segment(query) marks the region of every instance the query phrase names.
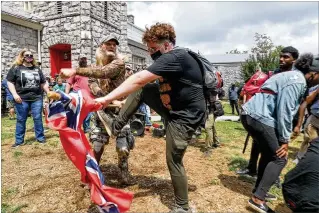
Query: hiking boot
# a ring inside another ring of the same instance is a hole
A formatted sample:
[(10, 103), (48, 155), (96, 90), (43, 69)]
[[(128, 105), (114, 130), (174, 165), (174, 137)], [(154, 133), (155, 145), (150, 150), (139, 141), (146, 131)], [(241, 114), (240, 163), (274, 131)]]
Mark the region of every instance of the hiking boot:
[(120, 170), (120, 178), (119, 182), (123, 185), (128, 185), (129, 183), (129, 178), (128, 161), (128, 156), (124, 156), (122, 155), (121, 157), (121, 153), (117, 153), (119, 154), (118, 157), (118, 166)]
[(276, 196), (269, 193), (267, 193), (265, 197), (265, 200), (268, 201), (276, 201), (277, 199), (277, 197)]
[(114, 128), (113, 129), (113, 124), (114, 118), (110, 115), (107, 113), (106, 113), (102, 110), (98, 111), (97, 110), (97, 114), (100, 120), (103, 124), (109, 136), (117, 136), (117, 133), (113, 130)]
[(195, 213), (195, 211), (190, 208), (187, 210), (186, 210), (181, 207), (176, 205), (172, 210), (167, 213)]
[(274, 213), (274, 212), (269, 206), (268, 207), (266, 203), (260, 204), (255, 203), (251, 198), (248, 202), (248, 204), (251, 208), (260, 213)]

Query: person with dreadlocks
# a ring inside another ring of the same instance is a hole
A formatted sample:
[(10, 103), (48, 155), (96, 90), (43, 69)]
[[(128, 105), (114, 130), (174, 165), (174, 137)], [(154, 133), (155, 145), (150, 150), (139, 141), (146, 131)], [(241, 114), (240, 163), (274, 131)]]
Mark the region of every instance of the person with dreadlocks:
[[(76, 75), (89, 77), (89, 85), (91, 92), (96, 98), (105, 96), (120, 85), (125, 79), (125, 62), (117, 51), (117, 47), (119, 42), (116, 36), (111, 34), (100, 39), (99, 46), (96, 51), (96, 66), (80, 67), (76, 69), (61, 69), (61, 77), (68, 78)], [(91, 143), (93, 143), (93, 149), (95, 157), (98, 163), (100, 163), (101, 157), (104, 151), (104, 146), (109, 143), (109, 139), (111, 135), (111, 131), (105, 123), (105, 117), (110, 116), (115, 118), (116, 114), (115, 109), (108, 108), (108, 109), (98, 111), (93, 113), (92, 124), (92, 128), (89, 135)], [(121, 184), (128, 184), (129, 173), (128, 168), (128, 158), (130, 151), (133, 147), (134, 143), (134, 139), (128, 128), (124, 128), (117, 136), (116, 143), (116, 148), (118, 155), (118, 165), (121, 171)]]
[[(294, 162), (298, 163), (302, 157), (303, 157), (307, 150), (311, 141), (318, 137), (319, 137), (319, 85), (317, 84), (310, 88), (307, 96), (301, 105), (299, 109), (299, 115), (298, 122), (294, 129), (295, 136), (299, 135), (302, 124), (305, 116), (305, 112), (308, 107), (309, 116), (306, 121), (304, 129), (304, 140), (297, 155), (296, 159)], [(309, 69), (309, 65), (312, 64), (312, 69), (317, 69), (319, 72), (319, 55), (315, 60), (311, 53), (303, 54), (297, 62), (296, 66), (300, 69)]]

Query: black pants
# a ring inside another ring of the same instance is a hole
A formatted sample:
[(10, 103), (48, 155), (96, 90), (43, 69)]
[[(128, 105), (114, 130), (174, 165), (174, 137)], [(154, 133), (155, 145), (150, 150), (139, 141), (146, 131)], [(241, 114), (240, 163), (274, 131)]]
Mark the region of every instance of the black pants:
[(257, 167), (258, 159), (260, 152), (260, 150), (258, 144), (255, 140), (253, 140), (252, 145), (250, 156), (249, 162), (247, 168), (250, 172), (251, 173), (257, 173)]
[(236, 114), (234, 112), (234, 108), (236, 108), (237, 114), (240, 115), (239, 111), (238, 104), (237, 100), (230, 100), (230, 104), (232, 109), (232, 114)]
[(276, 152), (280, 147), (280, 146), (276, 130), (272, 127), (270, 127), (254, 119), (248, 115), (242, 115), (241, 120), (244, 127), (260, 147), (261, 157), (259, 161), (257, 179), (254, 190), (254, 196), (261, 200), (265, 200), (265, 197), (271, 187), (275, 182), (282, 170), (285, 166), (287, 162), (287, 158), (281, 158), (277, 157)]
[(129, 95), (126, 100), (125, 104), (121, 109), (118, 117), (114, 121), (114, 127), (116, 131), (120, 130), (128, 121), (134, 114), (138, 109), (141, 103), (143, 102), (158, 113), (164, 119), (165, 123), (166, 135), (166, 160), (167, 164), (171, 177), (174, 190), (175, 200), (176, 204), (186, 210), (189, 208), (188, 197), (188, 187), (187, 178), (183, 163), (183, 159), (186, 149), (191, 138), (195, 131), (195, 130), (185, 125), (182, 125), (171, 120), (169, 112), (167, 108), (165, 108), (160, 99), (159, 86), (156, 84), (147, 84), (144, 88), (137, 91)]

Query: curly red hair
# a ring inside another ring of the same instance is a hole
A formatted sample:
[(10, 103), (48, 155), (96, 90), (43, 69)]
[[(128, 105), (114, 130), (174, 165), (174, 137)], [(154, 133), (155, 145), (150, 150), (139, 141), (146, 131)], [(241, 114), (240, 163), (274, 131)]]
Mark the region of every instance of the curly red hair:
[(171, 42), (175, 45), (176, 41), (176, 36), (175, 31), (172, 25), (165, 23), (160, 23), (158, 22), (154, 25), (153, 25), (149, 28), (146, 27), (146, 30), (143, 36), (143, 42), (146, 43), (151, 41), (153, 42), (157, 42), (165, 40), (169, 40)]

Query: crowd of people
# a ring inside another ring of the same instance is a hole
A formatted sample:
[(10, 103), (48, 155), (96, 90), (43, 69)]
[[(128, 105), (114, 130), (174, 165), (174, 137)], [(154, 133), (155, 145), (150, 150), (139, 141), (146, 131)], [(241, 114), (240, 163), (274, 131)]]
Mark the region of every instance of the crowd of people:
[[(206, 89), (206, 77), (199, 59), (184, 48), (176, 47), (176, 34), (172, 25), (164, 23), (157, 23), (146, 29), (142, 40), (147, 46), (150, 55), (154, 62), (149, 67), (141, 66), (136, 70), (125, 64), (123, 57), (117, 50), (119, 39), (111, 34), (101, 38), (96, 53), (96, 64), (92, 66), (87, 64), (86, 56), (80, 56), (78, 68), (63, 68), (52, 84), (52, 79), (45, 79), (40, 67), (36, 63), (31, 52), (27, 50), (20, 51), (14, 66), (10, 70), (6, 78), (7, 89), (13, 95), (6, 100), (14, 106), (10, 119), (16, 111), (17, 117), (14, 147), (22, 145), (24, 141), (26, 119), (30, 109), (34, 122), (36, 138), (41, 144), (45, 142), (43, 131), (42, 116), (37, 112), (42, 111), (43, 103), (51, 100), (43, 100), (43, 91), (47, 94), (50, 90), (68, 93), (86, 90), (95, 101), (105, 106), (101, 110), (88, 114), (83, 125), (84, 131), (89, 133), (89, 137), (96, 160), (99, 164), (111, 136), (116, 137), (116, 150), (118, 154), (118, 165), (122, 184), (129, 184), (130, 180), (128, 161), (130, 152), (134, 147), (134, 137), (127, 133), (130, 120), (138, 110), (144, 113), (146, 126), (151, 124), (148, 106), (163, 118), (166, 137), (166, 161), (171, 178), (175, 197), (175, 205), (171, 212), (180, 213), (193, 212), (189, 205), (187, 176), (183, 163), (183, 158), (190, 141), (199, 127), (204, 127), (207, 133), (205, 143), (208, 152), (220, 145), (215, 126), (215, 119), (224, 113), (218, 98), (219, 90), (209, 90), (208, 96)], [(295, 212), (310, 212), (319, 210), (318, 184), (319, 178), (318, 157), (319, 129), (319, 57), (308, 54), (300, 54), (296, 48), (289, 46), (281, 50), (278, 69), (266, 75), (262, 83), (258, 79), (248, 79), (243, 87), (239, 88), (234, 84), (229, 88), (228, 95), (233, 114), (238, 113), (243, 126), (253, 141), (248, 167), (236, 172), (240, 175), (249, 175), (257, 178), (248, 205), (258, 212), (272, 212), (266, 202), (277, 198), (269, 193), (270, 187), (276, 182), (287, 162), (289, 141), (300, 133), (304, 122), (304, 141), (296, 158), (297, 166), (288, 173), (282, 187), (286, 203)], [(247, 88), (251, 85), (258, 89), (253, 93)], [(258, 67), (256, 73), (262, 73)], [(297, 122), (293, 122), (297, 116)]]

